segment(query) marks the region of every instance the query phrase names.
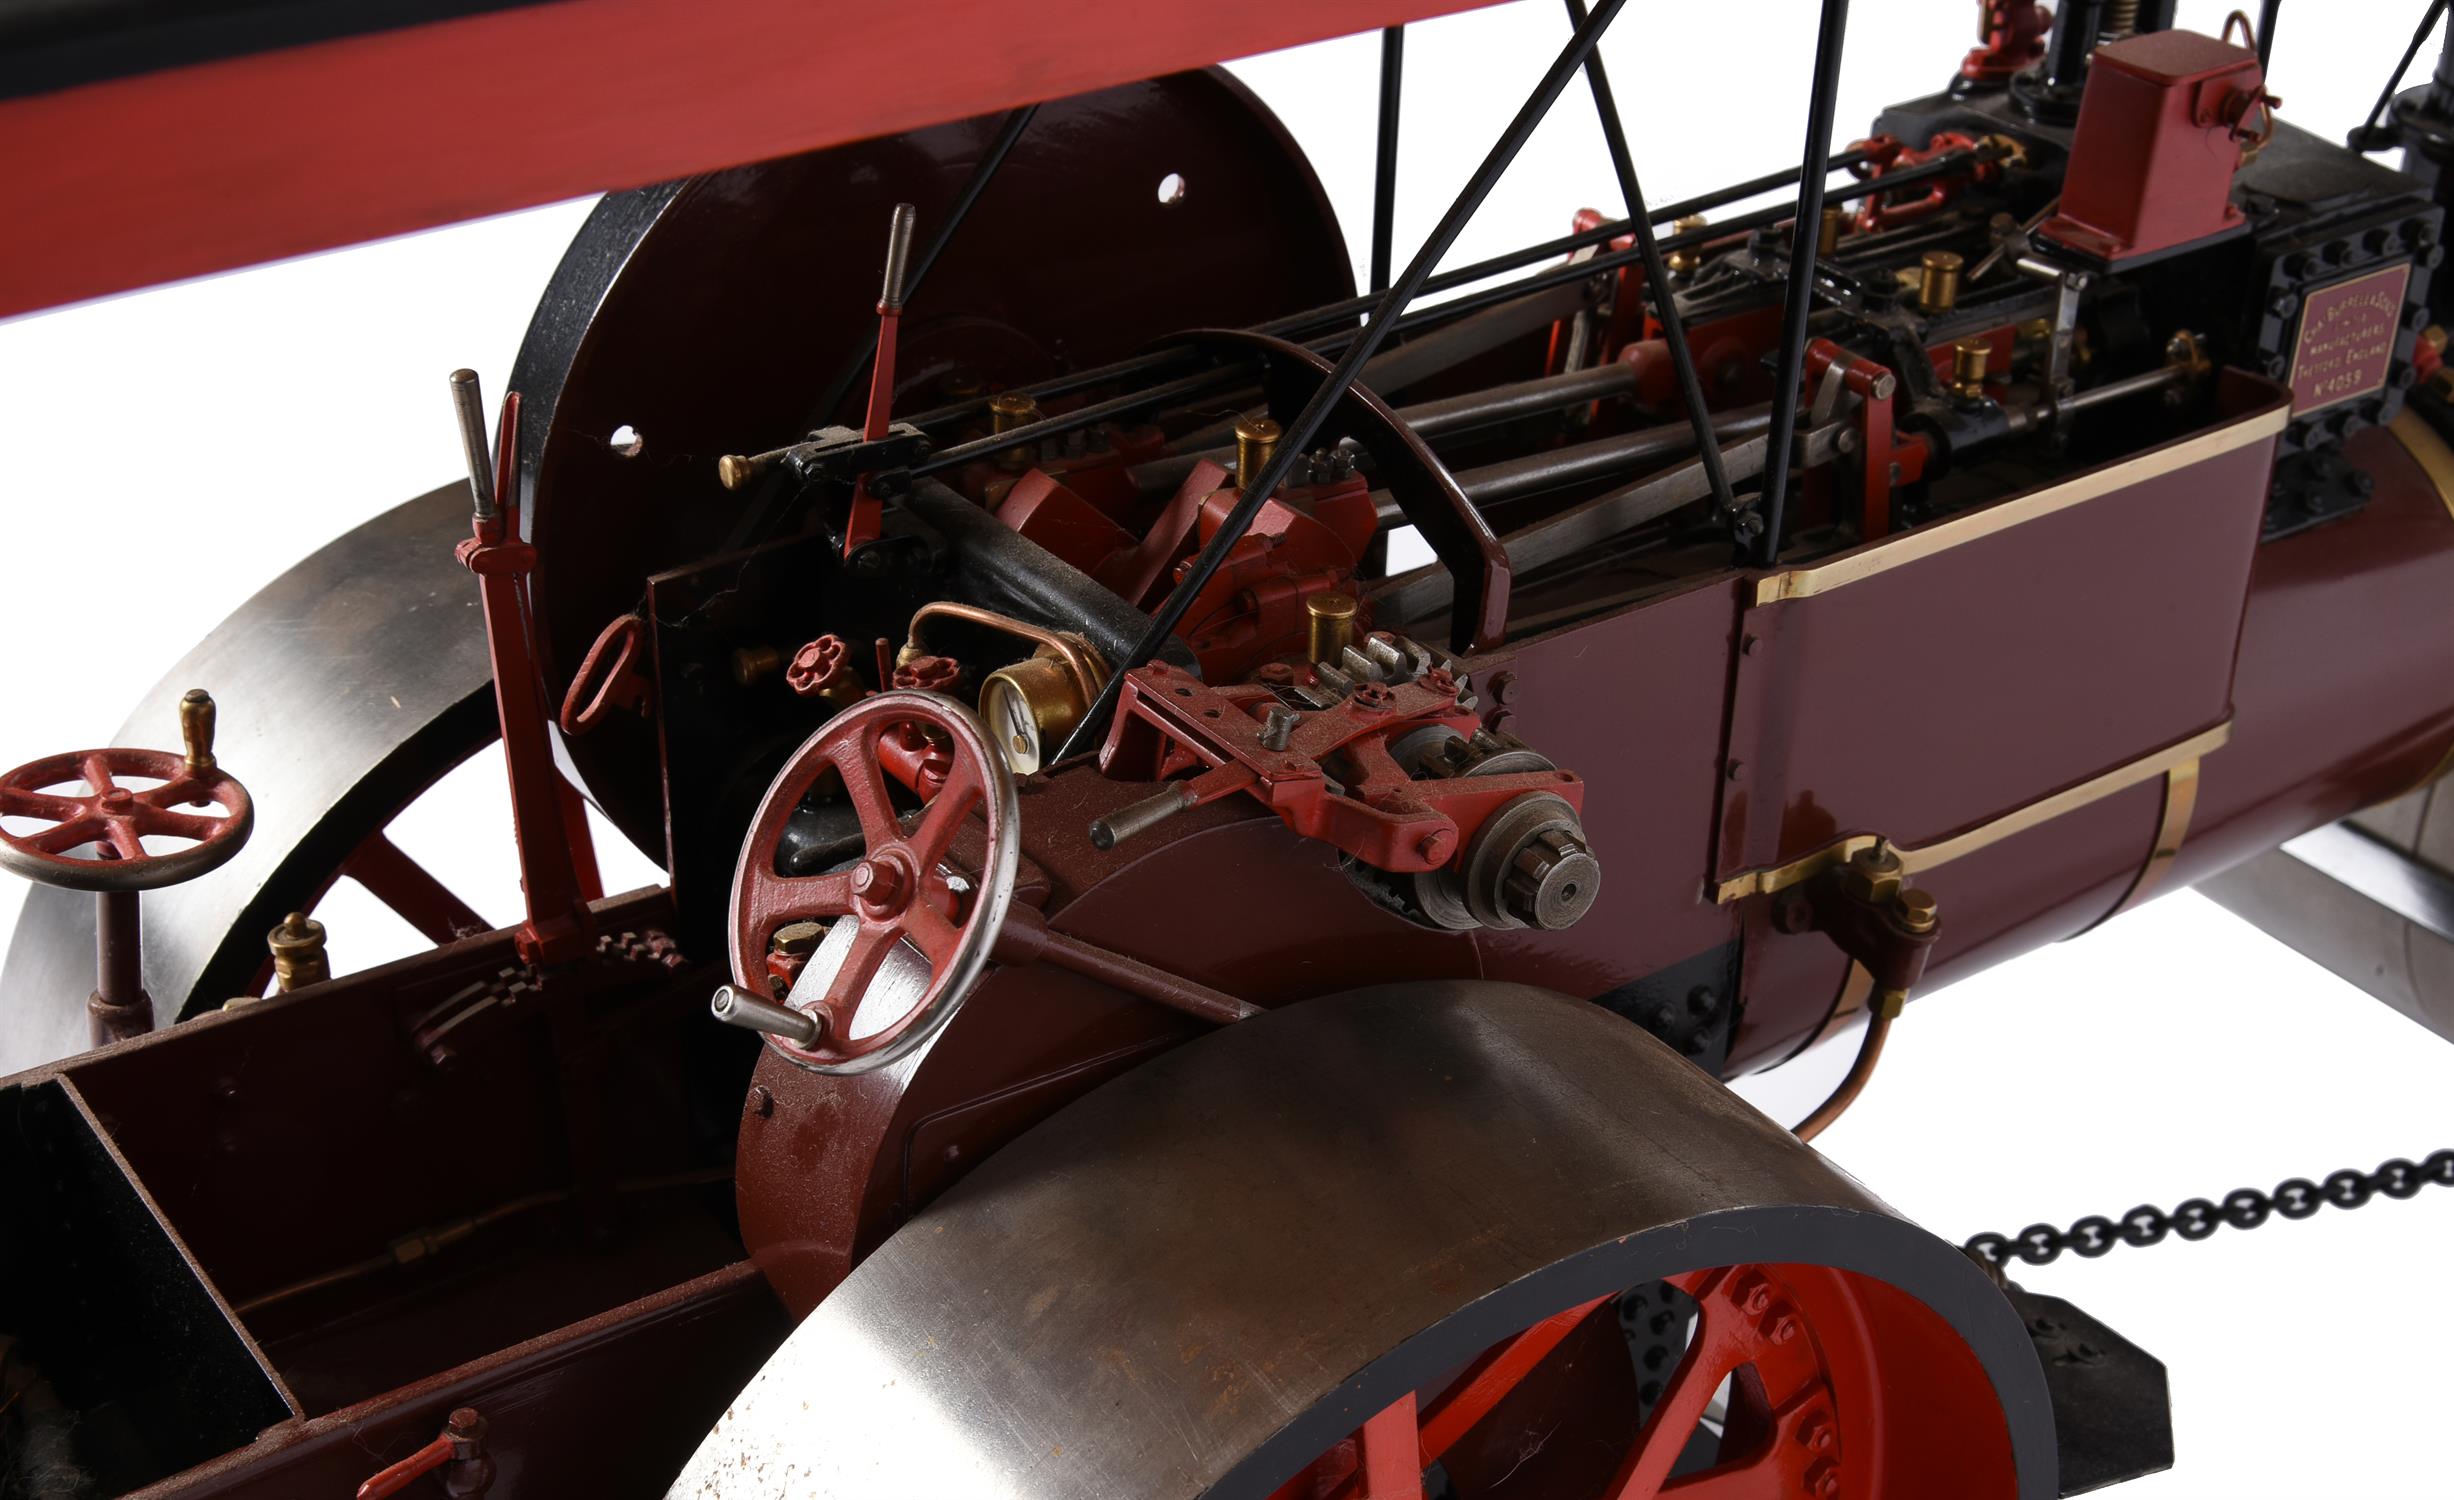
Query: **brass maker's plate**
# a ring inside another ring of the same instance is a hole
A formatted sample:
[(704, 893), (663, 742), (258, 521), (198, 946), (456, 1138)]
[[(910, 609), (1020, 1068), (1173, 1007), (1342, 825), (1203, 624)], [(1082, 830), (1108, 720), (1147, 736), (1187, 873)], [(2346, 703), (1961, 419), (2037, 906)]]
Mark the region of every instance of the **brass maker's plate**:
[(2296, 416), (2379, 392), (2385, 387), (2402, 321), (2411, 263), (2404, 262), (2309, 291), (2304, 297), (2289, 384)]

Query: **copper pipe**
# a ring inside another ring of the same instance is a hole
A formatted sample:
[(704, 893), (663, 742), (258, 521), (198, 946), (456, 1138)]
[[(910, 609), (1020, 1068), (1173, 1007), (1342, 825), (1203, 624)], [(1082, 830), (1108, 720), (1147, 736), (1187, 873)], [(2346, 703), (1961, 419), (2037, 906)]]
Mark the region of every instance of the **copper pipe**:
[(1823, 1102), (1793, 1129), (1801, 1141), (1812, 1141), (1842, 1115), (1854, 1102), (1870, 1080), (1882, 1053), (1892, 1023), (1905, 1005), (1906, 994), (1897, 990), (1876, 992), (1868, 1006), (1868, 1018), (1858, 1053), (1845, 1076)]
[(907, 629), (904, 657), (923, 653), (922, 624), (930, 618), (952, 618), (1025, 639), (1052, 652), (1076, 680), (1086, 705), (1097, 696), (1107, 677), (1107, 666), (1095, 650), (1083, 639), (978, 607), (949, 601), (937, 601), (924, 605), (914, 613)]

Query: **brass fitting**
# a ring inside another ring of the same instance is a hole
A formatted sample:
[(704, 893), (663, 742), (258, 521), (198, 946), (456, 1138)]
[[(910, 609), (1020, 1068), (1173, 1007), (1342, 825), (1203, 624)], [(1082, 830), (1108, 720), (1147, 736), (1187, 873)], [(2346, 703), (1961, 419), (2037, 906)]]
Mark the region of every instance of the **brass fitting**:
[[(1665, 267), (1673, 276), (1682, 276), (1692, 273), (1701, 262), (1700, 252), (1692, 248), (1682, 248), (1670, 251), (1665, 260)], [(1674, 235), (1689, 234), (1707, 227), (1709, 221), (1703, 214), (1686, 215), (1675, 220), (1672, 227)]]
[(814, 921), (799, 921), (782, 926), (771, 937), (771, 952), (782, 956), (805, 957), (816, 950), (827, 930), (824, 924)]
[(1900, 890), (1894, 906), (1902, 929), (1920, 935), (1932, 932), (1940, 922), (1938, 904), (1931, 892), (1913, 888)]
[(1884, 840), (1855, 852), (1849, 857), (1844, 876), (1844, 891), (1855, 899), (1879, 905), (1890, 904), (1900, 893), (1905, 883), (1906, 870), (1888, 841)]
[(2443, 355), (2448, 342), (2448, 333), (2442, 326), (2431, 324), (2419, 333), (2419, 342), (2427, 346), (2431, 351)]
[(1918, 293), (1920, 311), (1931, 314), (1949, 311), (1956, 305), (1963, 260), (1958, 253), (1945, 250), (1926, 251), (1921, 259)]
[(1308, 655), (1311, 662), (1337, 661), (1354, 641), (1354, 626), (1357, 609), (1356, 601), (1350, 594), (1330, 591), (1311, 595), (1306, 602), (1308, 621)]
[(1236, 453), (1236, 476), (1239, 487), (1248, 484), (1271, 460), (1282, 434), (1280, 424), (1264, 416), (1255, 418), (1239, 418), (1234, 430)]
[[(1042, 420), (1042, 414), (1034, 398), (1022, 392), (1003, 392), (991, 398), (988, 405), (993, 435), (1000, 435)], [(1018, 473), (1029, 468), (1035, 455), (1028, 446), (1019, 444), (996, 455), (996, 462), (999, 468)]]
[(215, 702), (205, 689), (195, 688), (184, 693), (179, 706), (179, 713), (186, 770), (191, 777), (213, 772), (217, 766), (213, 751), (217, 714)]
[(2168, 366), (2185, 370), (2192, 381), (2202, 379), (2212, 371), (2213, 365), (2196, 335), (2185, 329), (2177, 331), (2169, 338), (2164, 350)]
[(306, 985), (322, 982), (330, 978), (326, 947), (326, 930), (321, 923), (301, 913), (292, 912), (268, 934), (267, 942), (274, 963), (277, 991), (287, 993)]
[(779, 648), (772, 646), (755, 646), (736, 649), (732, 654), (732, 675), (737, 685), (748, 688), (773, 675), (783, 664), (783, 654)]
[(1986, 396), (1985, 383), (1990, 357), (1990, 345), (1986, 339), (1972, 337), (1956, 340), (1953, 346), (1953, 366), (1952, 385), (1954, 393), (1963, 400), (1983, 400)]
[(1836, 253), (1841, 236), (1845, 210), (1838, 206), (1826, 206), (1821, 211), (1818, 235), (1818, 256), (1829, 259)]

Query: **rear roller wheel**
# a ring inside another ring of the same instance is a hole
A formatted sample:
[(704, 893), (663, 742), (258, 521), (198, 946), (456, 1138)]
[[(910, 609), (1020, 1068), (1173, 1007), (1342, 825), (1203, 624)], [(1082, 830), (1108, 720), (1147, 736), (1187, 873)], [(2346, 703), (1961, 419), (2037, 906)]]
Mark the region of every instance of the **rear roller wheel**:
[[(1573, 1305), (1485, 1350), (1439, 1388), (1406, 1392), (1271, 1493), (1271, 1500), (1465, 1500), (1532, 1495), (1594, 1500), (1826, 1500), (1914, 1492), (1886, 1466), (1885, 1433), (1903, 1425), (1887, 1388), (1910, 1392), (1926, 1378), (1908, 1369), (1885, 1372), (1869, 1331), (1887, 1316), (1881, 1284), (1819, 1266), (1743, 1264), (1676, 1274), (1661, 1284)], [(1967, 1495), (2014, 1492), (1970, 1478)], [(1934, 1416), (1920, 1411), (1909, 1425), (1923, 1428)]]
[(1182, 1047), (1086, 1096), (1001, 1150), (851, 1272), (734, 1402), (671, 1493), (684, 1496), (813, 1495), (950, 1494), (1077, 1500), (1844, 1500), (2040, 1500), (2057, 1492), (2050, 1400), (2022, 1321), (1982, 1268), (1905, 1220), (1641, 1030), (1598, 1008), (1524, 986), (1447, 980), (1394, 985), (1286, 1006)]

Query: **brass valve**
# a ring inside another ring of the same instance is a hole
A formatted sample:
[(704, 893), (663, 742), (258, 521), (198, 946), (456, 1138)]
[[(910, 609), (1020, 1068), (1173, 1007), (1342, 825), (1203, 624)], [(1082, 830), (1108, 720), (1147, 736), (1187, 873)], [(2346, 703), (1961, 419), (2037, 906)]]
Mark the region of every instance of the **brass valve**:
[(292, 912), (268, 934), (267, 943), (274, 963), (277, 991), (286, 993), (306, 985), (323, 982), (331, 978), (326, 950), (326, 931), (324, 925), (302, 913)]

